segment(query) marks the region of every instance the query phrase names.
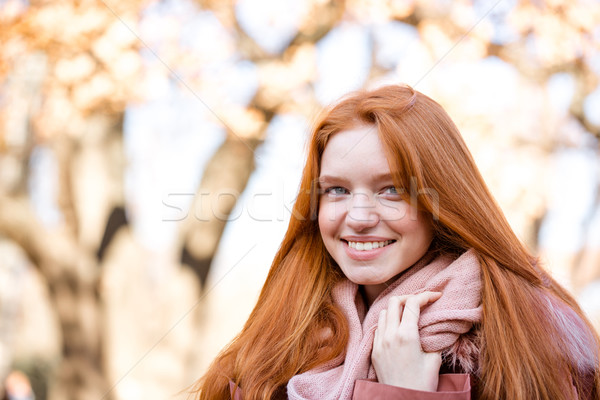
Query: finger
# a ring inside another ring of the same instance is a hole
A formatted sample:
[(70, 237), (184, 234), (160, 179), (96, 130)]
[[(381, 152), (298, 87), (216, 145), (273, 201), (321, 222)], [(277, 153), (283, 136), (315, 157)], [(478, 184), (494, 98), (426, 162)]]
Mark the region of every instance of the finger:
[(380, 311), (378, 319), (378, 325), (375, 333), (376, 337), (378, 333), (379, 332), (383, 333), (386, 327), (386, 311), (385, 309)]
[(433, 302), (437, 300), (441, 297), (441, 292), (428, 292), (430, 291), (414, 295), (409, 297), (406, 301), (404, 306), (404, 310), (400, 324), (400, 326), (412, 329), (416, 329), (418, 322), (420, 314), (420, 309), (425, 305), (429, 303)]
[(386, 322), (387, 326), (391, 329), (395, 329), (399, 326), (400, 322), (400, 318), (402, 311), (402, 304), (407, 296), (394, 296), (389, 300), (387, 310), (387, 318)]

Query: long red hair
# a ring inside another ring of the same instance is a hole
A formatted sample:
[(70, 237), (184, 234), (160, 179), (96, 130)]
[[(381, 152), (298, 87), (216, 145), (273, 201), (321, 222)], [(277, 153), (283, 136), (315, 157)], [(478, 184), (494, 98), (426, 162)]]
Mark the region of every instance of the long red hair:
[(285, 386), (291, 377), (331, 360), (343, 352), (349, 336), (345, 318), (332, 302), (331, 289), (343, 275), (324, 247), (317, 223), (319, 192), (317, 182), (322, 154), (329, 138), (338, 132), (363, 125), (375, 126), (387, 153), (388, 161), (398, 187), (411, 189), (404, 192), (407, 197), (416, 195), (417, 205), (433, 217), (435, 231), (432, 251), (456, 254), (474, 248), (481, 262), (483, 315), (480, 329), (481, 348), (479, 362), (478, 397), (484, 399), (572, 399), (572, 382), (582, 398), (600, 396), (599, 338), (574, 299), (546, 273), (515, 235), (485, 184), (458, 130), (441, 106), (426, 96), (406, 86), (387, 86), (371, 91), (356, 92), (324, 111), (314, 129), (309, 145), (308, 158), (287, 232), (272, 265), (256, 305), (242, 331), (219, 355), (197, 385), (199, 399), (229, 399), (229, 380), (243, 389), (245, 399), (267, 399), (285, 393)]

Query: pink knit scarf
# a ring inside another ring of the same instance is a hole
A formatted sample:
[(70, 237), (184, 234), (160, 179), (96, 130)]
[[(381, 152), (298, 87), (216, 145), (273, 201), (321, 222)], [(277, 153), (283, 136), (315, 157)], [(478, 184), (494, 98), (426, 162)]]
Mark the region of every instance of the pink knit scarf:
[(460, 335), (469, 331), (473, 325), (481, 320), (481, 294), (480, 266), (474, 251), (470, 249), (455, 260), (445, 256), (441, 256), (432, 261), (427, 255), (413, 266), (379, 296), (367, 311), (361, 296), (357, 296), (359, 286), (345, 279), (333, 289), (333, 301), (339, 306), (348, 320), (349, 328), (349, 338), (346, 353), (322, 366), (293, 377), (287, 385), (288, 399), (351, 399), (355, 382), (362, 379), (377, 379), (371, 361), (371, 356), (374, 334), (377, 324), (379, 312), (387, 307), (389, 299), (393, 296), (420, 293), (426, 291), (439, 291), (443, 293), (440, 299), (422, 309), (419, 322), (420, 339), (423, 350), (427, 352), (443, 351), (454, 345)]

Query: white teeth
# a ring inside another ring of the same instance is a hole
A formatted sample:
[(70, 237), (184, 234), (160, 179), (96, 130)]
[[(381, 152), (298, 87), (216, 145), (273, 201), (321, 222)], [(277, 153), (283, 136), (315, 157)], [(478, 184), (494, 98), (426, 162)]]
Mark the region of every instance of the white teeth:
[(373, 242), (360, 242), (348, 241), (348, 245), (349, 247), (357, 250), (362, 251), (370, 250), (380, 248), (388, 245), (392, 243), (394, 241), (390, 240), (385, 240), (387, 241)]

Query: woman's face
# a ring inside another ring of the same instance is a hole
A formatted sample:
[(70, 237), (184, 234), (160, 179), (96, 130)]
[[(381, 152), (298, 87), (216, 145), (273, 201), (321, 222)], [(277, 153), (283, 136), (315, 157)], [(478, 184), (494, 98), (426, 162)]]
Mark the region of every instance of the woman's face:
[(319, 181), (321, 190), (318, 220), (321, 236), (328, 251), (348, 279), (357, 284), (364, 285), (368, 295), (374, 299), (399, 274), (411, 266), (425, 254), (432, 240), (432, 226), (428, 214), (418, 211), (398, 195), (402, 188), (395, 188), (388, 163), (375, 127), (363, 126), (358, 128), (339, 132), (331, 137), (323, 153)]

